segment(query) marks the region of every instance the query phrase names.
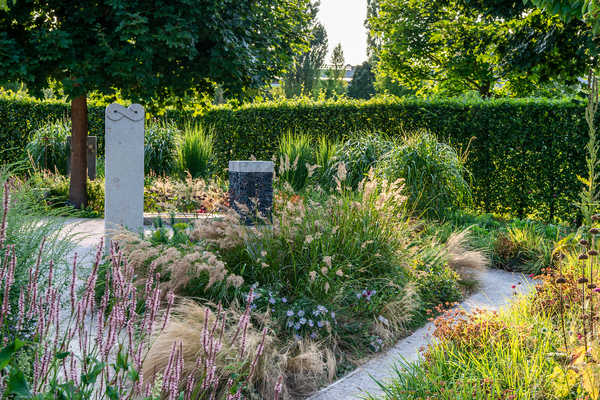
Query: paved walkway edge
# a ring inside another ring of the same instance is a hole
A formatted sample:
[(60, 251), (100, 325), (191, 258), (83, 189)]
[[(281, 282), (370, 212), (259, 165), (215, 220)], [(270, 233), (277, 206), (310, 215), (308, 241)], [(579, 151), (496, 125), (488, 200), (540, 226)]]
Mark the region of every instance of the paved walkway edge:
[[(309, 397), (309, 400), (338, 400), (355, 399), (363, 397), (368, 393), (375, 395), (381, 395), (382, 391), (375, 381), (385, 382), (393, 377), (393, 368), (399, 359), (403, 359), (412, 363), (419, 359), (419, 349), (428, 345), (433, 339), (430, 333), (434, 323), (430, 322), (417, 330), (409, 336), (399, 341), (392, 347), (385, 352), (368, 361), (354, 371)], [(533, 285), (523, 275), (495, 269), (490, 269), (478, 272), (474, 275), (479, 282), (479, 290), (461, 303), (459, 307), (469, 310), (476, 308), (484, 308), (492, 310), (497, 310), (509, 304), (515, 292), (526, 293), (533, 289)]]

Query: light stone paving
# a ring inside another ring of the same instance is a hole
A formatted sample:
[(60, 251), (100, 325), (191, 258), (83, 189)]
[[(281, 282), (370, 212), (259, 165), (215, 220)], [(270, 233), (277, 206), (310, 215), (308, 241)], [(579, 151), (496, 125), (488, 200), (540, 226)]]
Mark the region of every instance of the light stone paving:
[[(381, 395), (382, 391), (374, 380), (385, 382), (393, 377), (394, 367), (400, 359), (412, 362), (417, 361), (419, 357), (419, 349), (428, 345), (432, 340), (431, 332), (433, 327), (433, 323), (429, 323), (406, 338), (401, 340), (392, 348), (367, 362), (345, 377), (337, 381), (311, 396), (308, 400), (346, 400), (362, 398), (368, 393), (375, 395)], [(498, 310), (509, 303), (514, 292), (525, 293), (533, 289), (533, 284), (521, 274), (513, 273), (495, 269), (489, 269), (475, 273), (475, 277), (479, 282), (478, 291), (458, 306), (468, 310), (479, 308)]]

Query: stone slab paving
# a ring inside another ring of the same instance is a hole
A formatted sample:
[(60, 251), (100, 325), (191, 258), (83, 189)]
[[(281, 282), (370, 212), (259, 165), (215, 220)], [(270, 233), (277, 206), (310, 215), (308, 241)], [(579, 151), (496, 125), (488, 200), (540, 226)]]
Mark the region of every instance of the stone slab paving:
[[(82, 272), (88, 271), (95, 258), (96, 253), (100, 242), (104, 236), (105, 228), (105, 223), (104, 219), (78, 218), (67, 218), (64, 224), (66, 231), (75, 235), (75, 247), (68, 256), (68, 262), (72, 261), (74, 253), (78, 253), (78, 266)], [(151, 227), (147, 226), (143, 229), (146, 234), (152, 231)]]
[[(429, 323), (406, 338), (401, 340), (393, 347), (386, 352), (370, 360), (345, 377), (337, 381), (311, 396), (308, 400), (347, 400), (361, 398), (367, 393), (378, 395), (383, 393), (373, 378), (383, 382), (393, 377), (393, 368), (399, 359), (413, 362), (418, 360), (420, 348), (428, 345), (432, 340), (431, 332), (433, 327), (433, 323)], [(479, 308), (497, 310), (509, 303), (515, 291), (522, 293), (532, 290), (533, 286), (529, 280), (521, 274), (513, 273), (495, 269), (489, 269), (475, 273), (475, 277), (479, 282), (479, 290), (458, 306), (468, 310)]]

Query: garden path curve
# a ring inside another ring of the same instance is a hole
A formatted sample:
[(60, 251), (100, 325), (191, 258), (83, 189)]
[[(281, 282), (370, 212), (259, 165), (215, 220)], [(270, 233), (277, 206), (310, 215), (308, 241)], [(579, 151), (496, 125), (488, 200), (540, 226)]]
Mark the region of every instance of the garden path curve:
[[(431, 330), (434, 325), (430, 322), (407, 337), (401, 340), (392, 348), (367, 362), (348, 375), (328, 386), (311, 396), (308, 400), (348, 400), (362, 397), (367, 392), (375, 395), (383, 393), (372, 378), (382, 381), (393, 377), (393, 368), (396, 362), (402, 358), (408, 361), (417, 361), (419, 354), (419, 349), (432, 342)], [(489, 269), (475, 272), (473, 277), (479, 282), (477, 291), (458, 306), (468, 310), (480, 308), (497, 310), (508, 304), (516, 291), (524, 293), (533, 289), (530, 281), (521, 274), (494, 269)], [(78, 234), (77, 247), (73, 250), (78, 253), (80, 261), (80, 268), (88, 271), (93, 261), (99, 241), (104, 236), (104, 219), (68, 219), (65, 225), (69, 227), (72, 233)], [(73, 259), (71, 254), (68, 259)]]
[[(431, 331), (434, 324), (430, 322), (407, 337), (401, 340), (392, 348), (367, 362), (348, 375), (328, 386), (311, 396), (308, 400), (346, 400), (360, 398), (367, 393), (375, 395), (383, 393), (373, 378), (384, 382), (393, 377), (393, 368), (397, 361), (402, 358), (408, 361), (417, 361), (419, 354), (419, 349), (429, 344), (432, 340)], [(497, 310), (509, 303), (514, 294), (515, 290), (521, 293), (525, 293), (533, 289), (531, 282), (521, 274), (494, 269), (481, 270), (474, 274), (479, 283), (478, 291), (469, 297), (458, 306), (468, 310), (479, 308)]]

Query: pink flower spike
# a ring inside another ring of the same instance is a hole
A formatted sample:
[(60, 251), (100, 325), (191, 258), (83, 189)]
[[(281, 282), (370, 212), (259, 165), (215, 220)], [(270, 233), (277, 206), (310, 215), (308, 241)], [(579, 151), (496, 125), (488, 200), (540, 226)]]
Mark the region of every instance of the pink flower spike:
[(76, 269), (77, 265), (77, 253), (75, 253), (74, 256), (73, 260), (72, 273), (70, 289), (71, 307), (71, 312), (74, 313), (75, 309), (75, 304), (76, 300), (75, 293), (75, 289), (77, 277), (77, 273)]

